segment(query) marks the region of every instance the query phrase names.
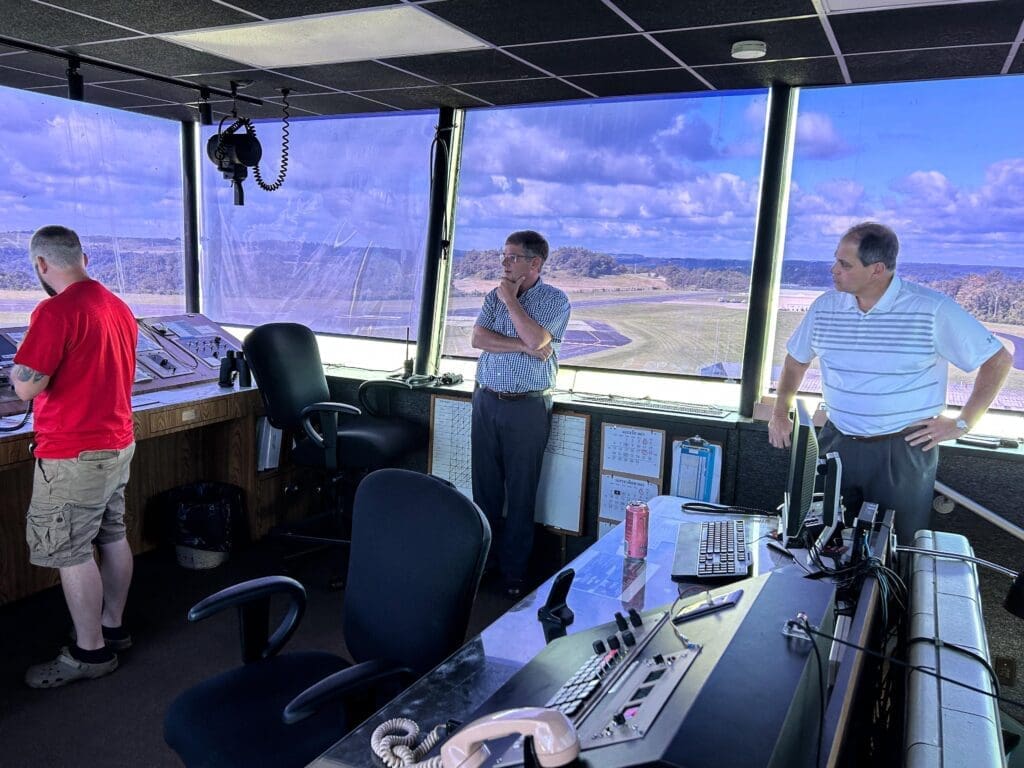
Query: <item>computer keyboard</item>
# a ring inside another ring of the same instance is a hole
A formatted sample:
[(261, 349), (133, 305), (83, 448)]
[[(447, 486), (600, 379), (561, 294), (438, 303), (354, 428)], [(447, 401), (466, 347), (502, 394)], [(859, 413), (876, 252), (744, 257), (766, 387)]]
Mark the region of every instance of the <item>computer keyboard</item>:
[(746, 524), (743, 520), (726, 519), (722, 520), (680, 524), (672, 576), (677, 579), (690, 577), (705, 578), (723, 578), (746, 575), (750, 568), (751, 562), (747, 549), (746, 534)]
[(712, 418), (723, 418), (728, 415), (727, 411), (717, 406), (694, 403), (687, 403), (658, 400), (647, 398), (635, 398), (618, 396), (580, 393), (572, 393), (572, 400), (577, 402), (654, 411)]

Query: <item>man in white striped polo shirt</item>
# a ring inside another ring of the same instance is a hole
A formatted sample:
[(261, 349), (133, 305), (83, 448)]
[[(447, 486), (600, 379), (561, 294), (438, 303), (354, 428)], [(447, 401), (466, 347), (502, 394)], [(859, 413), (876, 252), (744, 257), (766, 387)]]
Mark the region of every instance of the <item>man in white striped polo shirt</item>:
[[(880, 224), (868, 222), (853, 226), (840, 240), (832, 270), (835, 289), (818, 296), (786, 346), (788, 352), (779, 382), (776, 403), (769, 424), (769, 442), (777, 448), (789, 447), (792, 424), (789, 414), (795, 395), (814, 356), (819, 357), (824, 403), (830, 417), (819, 438), (821, 452), (838, 451), (843, 465), (842, 490), (858, 488), (865, 499), (896, 510), (895, 525), (898, 541), (911, 544), (916, 530), (929, 528), (939, 443), (964, 435), (978, 421), (998, 393), (1010, 369), (1012, 358), (998, 339), (952, 299), (936, 291), (903, 281), (894, 273), (899, 245), (895, 232)], [(966, 372), (978, 370), (973, 389), (958, 418), (944, 417), (949, 362)]]
[(507, 595), (515, 598), (522, 594), (533, 542), (535, 501), (550, 427), (551, 394), (558, 368), (558, 353), (570, 316), (570, 302), (563, 291), (542, 281), (540, 274), (549, 252), (548, 243), (539, 233), (527, 230), (509, 234), (501, 254), (502, 276), (497, 287), (487, 294), (473, 330), (472, 347), (482, 350), (476, 370), (476, 388), (473, 396), (471, 442), (473, 497), (490, 521), (494, 538), (489, 561), (499, 567)]

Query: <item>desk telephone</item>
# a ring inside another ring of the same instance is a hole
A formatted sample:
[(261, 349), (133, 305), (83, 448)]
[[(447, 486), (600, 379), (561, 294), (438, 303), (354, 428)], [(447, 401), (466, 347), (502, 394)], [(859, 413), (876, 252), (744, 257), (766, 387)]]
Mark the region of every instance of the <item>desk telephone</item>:
[[(582, 751), (614, 746), (641, 739), (650, 730), (702, 647), (673, 632), (660, 633), (668, 624), (669, 613), (663, 610), (644, 616), (632, 609), (627, 617), (617, 612), (613, 623), (555, 640), (545, 648), (542, 678), (527, 665), (478, 710), (485, 713), (457, 731), (441, 747), (439, 756), (415, 764), (427, 768), (478, 768), (497, 765), (552, 768), (572, 764)], [(411, 720), (397, 719), (385, 722), (376, 729), (371, 740), (372, 750), (389, 766), (399, 767), (397, 746), (410, 751), (419, 761), (439, 743), (447, 728), (438, 726), (415, 747), (418, 728)], [(545, 706), (519, 707), (509, 704), (530, 699)], [(592, 652), (580, 661), (581, 647), (592, 640)]]

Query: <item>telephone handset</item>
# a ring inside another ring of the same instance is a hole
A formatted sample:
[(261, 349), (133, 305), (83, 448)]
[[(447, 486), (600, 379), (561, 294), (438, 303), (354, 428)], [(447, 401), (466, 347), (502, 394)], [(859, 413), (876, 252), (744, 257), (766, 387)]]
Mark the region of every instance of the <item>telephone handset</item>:
[(579, 756), (579, 739), (572, 723), (566, 715), (556, 710), (536, 707), (525, 707), (498, 712), (482, 717), (463, 727), (443, 744), (441, 750), (443, 768), (478, 768), (492, 755), (484, 742), (518, 734), (533, 738), (538, 763), (545, 768), (555, 768), (568, 765)]

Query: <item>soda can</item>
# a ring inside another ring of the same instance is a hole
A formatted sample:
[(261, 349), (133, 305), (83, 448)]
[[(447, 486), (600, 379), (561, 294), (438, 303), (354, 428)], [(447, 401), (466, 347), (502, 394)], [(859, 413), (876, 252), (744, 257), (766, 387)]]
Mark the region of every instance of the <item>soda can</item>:
[(642, 559), (647, 556), (648, 542), (649, 507), (644, 501), (633, 501), (626, 505), (625, 532), (625, 553), (627, 558)]

